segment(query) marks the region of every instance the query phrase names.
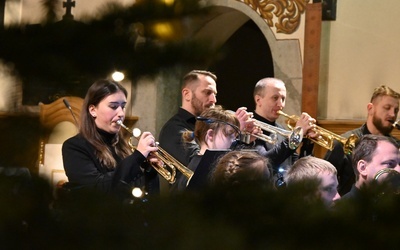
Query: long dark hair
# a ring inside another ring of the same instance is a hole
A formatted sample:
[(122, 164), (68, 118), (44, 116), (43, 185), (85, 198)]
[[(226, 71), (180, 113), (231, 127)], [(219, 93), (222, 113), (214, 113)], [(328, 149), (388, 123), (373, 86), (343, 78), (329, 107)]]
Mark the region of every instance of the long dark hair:
[[(89, 111), (89, 106), (93, 105), (96, 106), (105, 98), (110, 95), (120, 91), (124, 93), (125, 97), (127, 97), (127, 90), (120, 84), (113, 81), (103, 79), (105, 80), (99, 80), (92, 84), (90, 88), (88, 89), (81, 112), (80, 134), (95, 148), (95, 154), (104, 167), (111, 169), (115, 168), (117, 164), (108, 146), (104, 142), (96, 127), (95, 121)], [(131, 150), (128, 144), (125, 140), (119, 140), (122, 132), (121, 131), (115, 135), (112, 144), (115, 148), (117, 155), (124, 158), (130, 154)]]

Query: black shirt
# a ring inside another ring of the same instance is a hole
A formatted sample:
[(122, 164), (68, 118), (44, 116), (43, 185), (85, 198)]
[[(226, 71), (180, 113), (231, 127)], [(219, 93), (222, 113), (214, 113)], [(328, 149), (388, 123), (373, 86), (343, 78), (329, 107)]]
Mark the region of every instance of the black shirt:
[[(275, 174), (279, 172), (288, 170), (295, 161), (301, 157), (312, 154), (313, 148), (313, 144), (307, 139), (303, 139), (303, 144), (300, 150), (301, 154), (299, 155), (294, 149), (290, 149), (289, 146), (288, 138), (278, 134), (277, 136), (278, 140), (277, 140), (276, 144), (271, 144), (260, 139), (256, 139), (255, 143), (255, 147), (258, 153), (268, 158), (274, 173)], [(257, 120), (279, 128), (287, 130), (287, 128), (285, 128), (280, 124), (276, 122), (272, 122), (268, 120), (254, 112), (254, 116), (253, 118)], [(263, 134), (270, 135), (270, 133), (266, 131), (263, 131)]]
[(179, 108), (178, 113), (172, 117), (165, 123), (160, 132), (159, 137), (160, 147), (166, 151), (177, 160), (181, 163), (186, 166), (188, 165), (192, 156), (196, 154), (199, 150), (199, 146), (195, 143), (184, 143), (182, 139), (182, 132), (187, 130), (194, 131), (196, 120), (195, 116), (189, 112), (182, 108)]

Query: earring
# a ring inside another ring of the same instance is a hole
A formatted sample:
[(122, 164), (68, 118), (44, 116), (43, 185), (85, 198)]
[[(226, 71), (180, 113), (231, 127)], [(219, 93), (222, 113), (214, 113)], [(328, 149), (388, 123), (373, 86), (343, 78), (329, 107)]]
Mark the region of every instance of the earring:
[(93, 118), (96, 118), (96, 115), (95, 114), (91, 114)]

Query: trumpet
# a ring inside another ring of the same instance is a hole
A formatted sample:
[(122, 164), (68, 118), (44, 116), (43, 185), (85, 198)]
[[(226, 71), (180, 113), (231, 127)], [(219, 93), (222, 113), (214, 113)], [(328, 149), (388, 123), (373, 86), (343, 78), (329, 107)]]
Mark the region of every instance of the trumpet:
[(296, 127), (291, 131), (287, 130), (277, 127), (271, 125), (260, 121), (259, 120), (255, 120), (254, 124), (259, 127), (263, 130), (269, 132), (270, 132), (270, 136), (269, 136), (262, 134), (252, 134), (252, 136), (254, 136), (259, 139), (266, 141), (272, 144), (275, 144), (277, 140), (277, 134), (279, 134), (287, 138), (288, 138), (289, 144), (289, 148), (291, 149), (295, 149), (299, 146), (302, 141), (303, 137), (303, 131), (301, 127)]
[[(176, 171), (179, 171), (188, 179), (186, 183), (187, 186), (193, 175), (195, 173), (186, 167), (181, 163), (174, 158), (166, 151), (160, 147), (158, 142), (156, 143), (158, 150), (150, 153), (153, 155), (163, 163), (163, 165), (154, 162), (150, 162), (150, 165), (166, 180), (171, 184), (175, 183), (176, 179)], [(117, 123), (119, 125), (131, 134), (130, 140), (128, 144), (134, 152), (135, 148), (132, 142), (132, 137), (137, 138), (141, 133), (139, 129), (132, 130), (123, 124), (122, 120), (118, 120)]]
[[(329, 150), (333, 150), (333, 146), (334, 140), (336, 140), (343, 144), (343, 149), (346, 154), (350, 154), (355, 146), (355, 144), (358, 139), (357, 135), (352, 134), (347, 138), (336, 134), (319, 126), (316, 126), (315, 130), (320, 136), (316, 138), (307, 138), (309, 139), (315, 143)], [(293, 128), (290, 124), (291, 121), (296, 123), (299, 119), (299, 117), (294, 115), (291, 116), (281, 111), (278, 111), (277, 113), (288, 118), (287, 125), (289, 128)]]
[(400, 126), (399, 122), (400, 124), (400, 119), (399, 119), (392, 125), (395, 129), (396, 127), (399, 131), (400, 130)]

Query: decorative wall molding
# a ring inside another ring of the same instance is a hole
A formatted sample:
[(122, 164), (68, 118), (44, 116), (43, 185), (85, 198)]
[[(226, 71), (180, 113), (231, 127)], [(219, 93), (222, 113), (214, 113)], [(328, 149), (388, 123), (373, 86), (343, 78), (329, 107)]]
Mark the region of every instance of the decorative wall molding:
[(236, 0), (242, 2), (249, 6), (261, 16), (267, 23), (271, 27), (275, 27), (277, 33), (281, 33), (290, 34), (294, 33), (300, 25), (301, 16), (305, 11), (305, 6), (311, 0)]

